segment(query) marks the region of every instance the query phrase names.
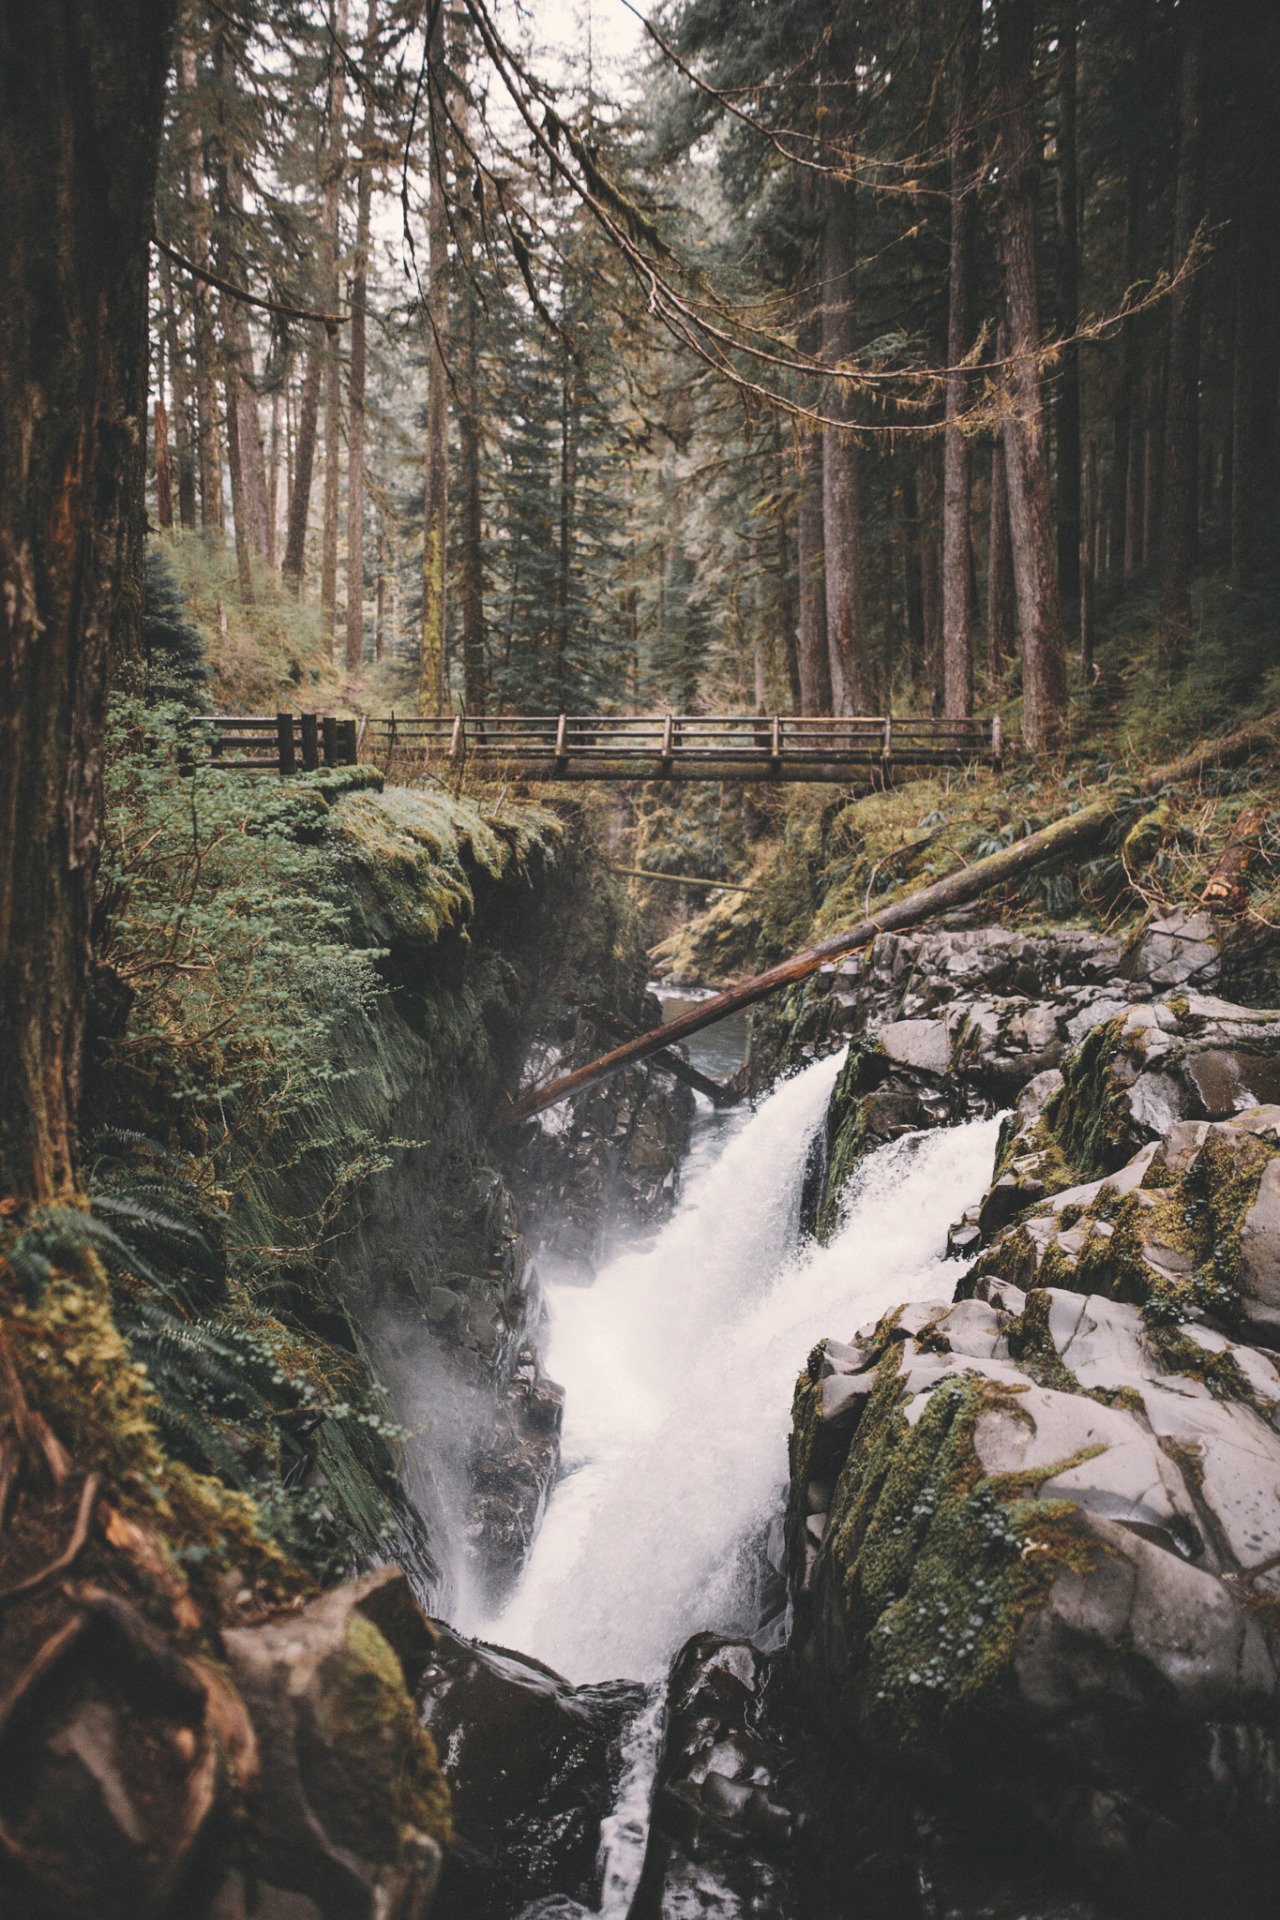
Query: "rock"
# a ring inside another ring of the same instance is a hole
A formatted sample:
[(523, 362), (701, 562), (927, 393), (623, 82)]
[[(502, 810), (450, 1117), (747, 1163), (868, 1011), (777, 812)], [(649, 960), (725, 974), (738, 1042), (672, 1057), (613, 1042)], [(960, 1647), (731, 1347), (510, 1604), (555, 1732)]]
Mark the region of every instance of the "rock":
[(256, 1627), (228, 1630), (223, 1637), (233, 1678), (252, 1719), (262, 1764), (247, 1804), (247, 1847), (252, 1873), (270, 1888), (311, 1900), (324, 1920), (423, 1920), (431, 1904), (449, 1831), (449, 1799), (430, 1735), (420, 1726), (411, 1691), (434, 1652), (434, 1638), (398, 1569), (389, 1569), (321, 1596), (294, 1615)]
[(136, 1920), (136, 1916), (195, 1912), (201, 1888), (191, 1884), (196, 1863), (207, 1870), (239, 1792), (253, 1792), (260, 1779), (259, 1740), (239, 1695), (210, 1664), (180, 1655), (169, 1640), (125, 1598), (85, 1583), (34, 1602), (44, 1618), (29, 1657), (7, 1672), (0, 1707), (0, 1913), (13, 1920)]
[[(788, 1540), (796, 1670), (812, 1710), (847, 1755), (865, 1742), (922, 1781), (942, 1781), (993, 1849), (1011, 1824), (1040, 1834), (1143, 1912), (1268, 1912), (1280, 1891), (1280, 1639), (1267, 1606), (1280, 1589), (1280, 1438), (1268, 1418), (1280, 1405), (1280, 1371), (1263, 1355), (1197, 1322), (1151, 1328), (1138, 1305), (1052, 1286), (1025, 1293), (987, 1274), (984, 1289), (948, 1309), (886, 1317), (864, 1351), (878, 1384), (896, 1368), (898, 1406), (879, 1393), (834, 1456), (822, 1441), (828, 1504), (807, 1544), (795, 1528), (819, 1445), (814, 1415), (829, 1386), (811, 1369), (798, 1385)], [(1217, 1398), (1184, 1357), (1187, 1350), (1231, 1369), (1259, 1404)], [(1158, 1198), (1133, 1187), (1123, 1206), (1149, 1200)]]
[(901, 1020), (882, 1027), (879, 1032), (880, 1043), (888, 1057), (897, 1064), (922, 1071), (940, 1074), (947, 1072), (951, 1058), (951, 1040), (947, 1022), (943, 1020)]
[(1244, 1218), (1240, 1231), (1241, 1286), (1244, 1318), (1248, 1326), (1269, 1345), (1280, 1345), (1280, 1159), (1271, 1159), (1264, 1168), (1255, 1201)]
[(622, 1729), (643, 1701), (643, 1689), (626, 1683), (574, 1688), (535, 1660), (467, 1640), (438, 1624), (436, 1645), (418, 1690), (424, 1724), (436, 1741), (452, 1793), (455, 1839), (443, 1876), (432, 1920), (513, 1920), (531, 1900), (556, 1896), (595, 1908), (599, 1892), (600, 1821), (611, 1811), (620, 1774)]
[(1216, 981), (1219, 968), (1219, 956), (1214, 925), (1208, 913), (1182, 910), (1149, 925), (1129, 963), (1131, 977), (1149, 982), (1155, 988), (1165, 988), (1192, 984), (1203, 987)]
[(669, 1920), (677, 1914), (751, 1915), (753, 1920), (798, 1920), (792, 1889), (792, 1838), (795, 1815), (780, 1794), (777, 1779), (786, 1752), (764, 1709), (772, 1661), (752, 1644), (703, 1633), (688, 1642), (674, 1661), (668, 1685), (666, 1724), (656, 1775), (649, 1836), (642, 1875), (628, 1920)]

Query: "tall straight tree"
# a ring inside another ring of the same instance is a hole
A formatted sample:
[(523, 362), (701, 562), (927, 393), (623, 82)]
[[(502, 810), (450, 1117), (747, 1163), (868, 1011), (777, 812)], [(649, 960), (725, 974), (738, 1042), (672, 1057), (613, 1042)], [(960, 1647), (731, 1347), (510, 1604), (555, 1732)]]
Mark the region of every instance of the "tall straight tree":
[[(842, 715), (865, 711), (869, 703), (862, 597), (863, 589), (857, 436), (838, 424), (823, 429), (823, 538), (827, 636), (833, 712)], [(825, 177), (822, 253), (822, 358), (830, 367), (850, 366), (855, 351), (856, 191), (853, 181), (830, 173)], [(838, 421), (855, 419), (855, 402), (847, 381), (827, 382), (824, 411)]]
[[(1159, 637), (1161, 654), (1174, 663), (1184, 651), (1190, 628), (1191, 586), (1198, 559), (1199, 489), (1200, 278), (1196, 271), (1183, 271), (1170, 299), (1160, 533)], [(1175, 272), (1186, 268), (1202, 213), (1204, 164), (1203, 117), (1204, 15), (1202, 0), (1180, 0), (1176, 14), (1180, 37), (1177, 106), (1177, 155), (1173, 243)]]
[(1058, 327), (1063, 340), (1056, 412), (1057, 444), (1057, 540), (1060, 601), (1073, 625), (1076, 619), (1081, 585), (1082, 498), (1080, 354), (1074, 338), (1079, 324), (1079, 204), (1077, 150), (1077, 0), (1062, 0), (1059, 30), (1056, 153), (1055, 165), (1058, 266)]
[[(327, 311), (337, 314), (339, 304), (338, 264), (340, 206), (346, 159), (345, 97), (348, 0), (333, 0), (331, 15), (331, 46), (325, 179), (322, 205), (323, 259)], [(342, 426), (342, 374), (339, 338), (336, 326), (326, 328), (324, 378), (324, 452), (325, 462), (321, 554), (321, 616), (326, 639), (332, 639), (336, 619), (339, 503)]]
[(990, 472), (987, 608), (986, 617), (989, 672), (994, 686), (999, 687), (1015, 646), (1015, 604), (1006, 462), (1002, 436), (992, 442)]
[(1013, 562), (1023, 654), (1023, 740), (1035, 752), (1054, 745), (1062, 729), (1066, 704), (1065, 649), (1057, 580), (1049, 455), (1041, 377), (1036, 231), (1039, 150), (1034, 95), (1034, 0), (997, 0), (996, 12), (1000, 67), (1002, 133), (1000, 147), (1002, 260), (1008, 339), (1007, 382), (1012, 403), (1004, 433)]
[(109, 667), (139, 643), (146, 437), (148, 249), (174, 0), (47, 0), (39, 7), (6, 6), (0, 16), (0, 189), (7, 219), (0, 266), (0, 921), (0, 1193), (49, 1199), (75, 1186), (75, 1132), (89, 991), (91, 914), (102, 823), (102, 740)]
[(449, 289), (447, 179), (448, 152), (443, 0), (429, 0), (428, 59), (430, 114), (427, 334), (428, 386), (424, 472), (421, 642), (419, 704), (423, 714), (441, 713), (445, 707), (449, 465), (448, 454), (448, 375)]
[(962, 420), (969, 398), (970, 378), (962, 365), (971, 347), (974, 237), (977, 175), (974, 150), (974, 129), (982, 19), (981, 0), (961, 0), (955, 55), (955, 81), (950, 144), (950, 246), (948, 288), (946, 419), (944, 454), (942, 550), (943, 687), (945, 716), (956, 719), (970, 718), (973, 707), (973, 675), (970, 570), (971, 443)]
[(369, 0), (360, 72), (363, 109), (360, 136), (356, 231), (350, 294), (350, 355), (348, 389), (347, 565), (346, 666), (349, 673), (358, 672), (362, 661), (364, 617), (364, 493), (368, 271), (375, 123), (374, 69), (378, 42), (378, 0)]

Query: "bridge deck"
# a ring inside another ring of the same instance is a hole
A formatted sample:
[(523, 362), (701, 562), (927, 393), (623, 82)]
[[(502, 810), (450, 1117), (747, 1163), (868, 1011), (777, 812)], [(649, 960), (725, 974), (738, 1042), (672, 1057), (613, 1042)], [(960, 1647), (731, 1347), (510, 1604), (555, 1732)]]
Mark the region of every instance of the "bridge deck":
[(523, 779), (580, 781), (656, 779), (717, 781), (840, 782), (867, 769), (1001, 761), (1002, 749), (999, 716), (990, 722), (871, 716), (824, 718), (783, 715), (513, 716), (338, 719), (332, 716), (280, 714), (262, 717), (218, 715), (200, 723), (214, 729), (209, 753), (213, 764), (244, 771), (289, 773), (305, 768), (366, 760), (383, 765), (461, 766), (474, 761)]

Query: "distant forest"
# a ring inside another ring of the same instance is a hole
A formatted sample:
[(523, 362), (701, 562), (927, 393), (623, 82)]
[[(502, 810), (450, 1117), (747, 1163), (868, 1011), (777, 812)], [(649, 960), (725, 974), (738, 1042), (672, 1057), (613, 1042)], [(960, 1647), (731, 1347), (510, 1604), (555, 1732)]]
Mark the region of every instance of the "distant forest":
[(676, 0), (656, 10), (628, 85), (601, 83), (587, 52), (566, 71), (538, 50), (534, 20), (486, 0), (194, 0), (182, 9), (167, 96), (151, 285), (151, 515), (160, 528), (233, 532), (238, 596), (247, 603), (276, 575), (317, 608), (353, 688), (430, 712), (691, 709), (968, 713), (1017, 700), (1028, 745), (1050, 746), (1063, 730), (1069, 687), (1094, 680), (1097, 639), (1126, 603), (1149, 605), (1152, 646), (1174, 668), (1192, 641), (1202, 578), (1255, 588), (1275, 562), (1280, 358), (1280, 10), (1272, 0), (1011, 0), (923, 3)]

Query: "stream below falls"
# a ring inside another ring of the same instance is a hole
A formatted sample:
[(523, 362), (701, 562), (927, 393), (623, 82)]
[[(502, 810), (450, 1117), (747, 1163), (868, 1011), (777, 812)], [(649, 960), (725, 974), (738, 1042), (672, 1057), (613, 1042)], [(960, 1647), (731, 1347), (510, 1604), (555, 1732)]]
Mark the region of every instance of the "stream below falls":
[(899, 1302), (951, 1293), (954, 1269), (943, 1268), (947, 1228), (989, 1182), (999, 1122), (988, 1120), (900, 1139), (866, 1157), (847, 1192), (845, 1225), (825, 1247), (803, 1237), (799, 1218), (807, 1161), (844, 1056), (834, 1054), (787, 1078), (752, 1110), (716, 1114), (702, 1101), (676, 1212), (655, 1236), (609, 1259), (589, 1285), (550, 1284), (546, 1371), (566, 1388), (562, 1470), (520, 1582), (501, 1613), (456, 1622), (468, 1635), (533, 1656), (577, 1684), (624, 1677), (649, 1683), (648, 1705), (631, 1724), (618, 1802), (603, 1829), (603, 1920), (625, 1920), (642, 1864), (665, 1676), (675, 1651), (696, 1631), (753, 1634), (783, 1596), (766, 1548), (785, 1499), (790, 1408), (795, 1379), (812, 1346), (825, 1334), (843, 1339)]

